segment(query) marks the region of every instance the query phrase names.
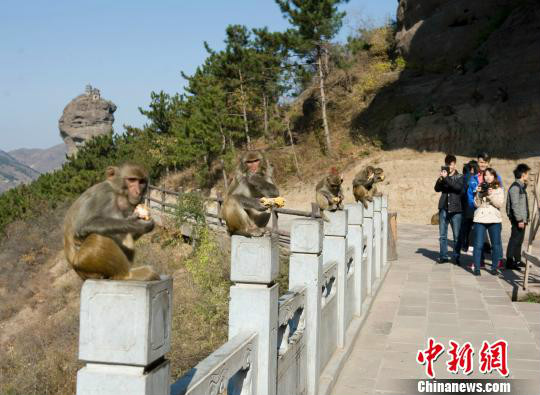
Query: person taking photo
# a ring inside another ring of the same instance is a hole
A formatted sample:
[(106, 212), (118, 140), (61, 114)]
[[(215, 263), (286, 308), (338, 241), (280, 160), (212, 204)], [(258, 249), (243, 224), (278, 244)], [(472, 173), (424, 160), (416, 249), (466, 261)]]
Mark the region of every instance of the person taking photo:
[(480, 275), (480, 265), (483, 253), (485, 233), (488, 232), (492, 243), (492, 260), (491, 275), (497, 274), (497, 267), (499, 262), (502, 258), (502, 243), (501, 239), (502, 221), (502, 216), (500, 210), (504, 203), (504, 191), (498, 179), (498, 175), (493, 168), (487, 168), (484, 173), (483, 182), (478, 185), (474, 200), (476, 208), (474, 215), (474, 250), (473, 254), (474, 264), (474, 275)]
[(442, 166), (439, 177), (434, 187), (436, 192), (441, 192), (438, 206), (439, 210), (439, 229), (440, 251), (438, 262), (441, 263), (449, 262), (448, 251), (448, 225), (450, 224), (452, 229), (454, 244), (454, 257), (459, 256), (459, 252), (455, 250), (460, 231), (460, 227), (462, 219), (462, 204), (463, 178), (456, 168), (456, 157), (448, 154), (445, 158), (445, 166)]

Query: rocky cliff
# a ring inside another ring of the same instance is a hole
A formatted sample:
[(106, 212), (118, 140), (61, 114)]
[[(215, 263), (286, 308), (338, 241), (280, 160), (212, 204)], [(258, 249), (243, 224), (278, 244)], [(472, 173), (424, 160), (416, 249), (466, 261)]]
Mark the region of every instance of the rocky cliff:
[(85, 93), (76, 97), (64, 109), (63, 114), (59, 120), (59, 128), (61, 136), (67, 146), (69, 156), (73, 155), (77, 151), (77, 147), (86, 141), (96, 136), (108, 133), (112, 130), (112, 125), (114, 121), (114, 113), (116, 110), (116, 105), (110, 101), (101, 98), (99, 90), (87, 85)]
[(540, 148), (540, 2), (533, 0), (487, 0), (479, 1), (457, 0), (400, 0), (397, 13), (396, 48), (404, 59), (406, 67), (397, 80), (384, 88), (377, 94), (367, 110), (360, 114), (355, 122), (360, 133), (377, 135), (391, 148), (408, 147), (422, 150), (451, 151), (463, 154), (473, 154), (482, 148), (500, 155), (511, 156), (538, 152)]

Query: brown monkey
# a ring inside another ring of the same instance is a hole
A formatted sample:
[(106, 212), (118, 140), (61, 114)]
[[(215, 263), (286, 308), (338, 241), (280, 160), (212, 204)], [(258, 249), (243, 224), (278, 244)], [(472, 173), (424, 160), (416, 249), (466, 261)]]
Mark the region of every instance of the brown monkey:
[[(250, 237), (255, 236), (262, 236), (271, 214), (267, 209), (275, 204), (280, 205), (279, 192), (272, 179), (273, 170), (271, 165), (260, 151), (249, 151), (244, 154), (239, 163), (233, 180), (227, 191), (221, 211), (221, 216), (226, 222), (228, 233)], [(279, 198), (274, 200), (267, 198)]]
[(343, 203), (344, 197), (341, 184), (342, 186), (343, 179), (335, 168), (332, 168), (329, 174), (322, 179), (316, 186), (316, 202), (321, 210), (321, 216), (325, 221), (329, 221), (327, 217), (324, 214), (324, 210), (335, 211), (344, 209)]
[(356, 202), (361, 201), (366, 209), (369, 202), (373, 201), (373, 196), (382, 196), (377, 190), (376, 183), (382, 182), (385, 178), (384, 171), (382, 168), (375, 168), (371, 166), (367, 166), (356, 175), (353, 181), (353, 192)]
[(153, 229), (155, 223), (151, 220), (143, 220), (133, 211), (143, 198), (146, 190), (148, 177), (146, 171), (139, 165), (126, 163), (118, 167), (109, 167), (106, 171), (106, 180), (87, 189), (72, 205), (66, 215), (64, 223), (64, 250), (68, 262), (82, 279), (145, 280), (158, 280), (159, 276), (148, 265), (131, 269), (134, 256), (134, 240)]

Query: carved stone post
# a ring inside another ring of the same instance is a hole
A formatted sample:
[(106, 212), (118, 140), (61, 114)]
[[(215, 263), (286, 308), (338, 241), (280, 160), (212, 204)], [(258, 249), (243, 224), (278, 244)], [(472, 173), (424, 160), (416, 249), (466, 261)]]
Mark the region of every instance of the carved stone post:
[(289, 282), (289, 289), (296, 287), (306, 287), (306, 307), (305, 318), (306, 326), (304, 334), (307, 360), (306, 377), (307, 395), (318, 395), (320, 370), (320, 341), (321, 319), (321, 291), (323, 259), (322, 255), (323, 239), (323, 227), (320, 220), (312, 219), (294, 219), (291, 228)]
[(375, 281), (376, 273), (374, 265), (375, 261), (374, 252), (374, 225), (373, 227), (374, 206), (373, 202), (368, 202), (368, 207), (364, 210), (363, 228), (363, 232), (367, 238), (366, 243), (367, 255), (366, 259), (367, 271), (367, 291), (368, 295), (372, 295), (372, 287)]
[(172, 287), (172, 280), (164, 276), (162, 280), (149, 282), (133, 281), (86, 280), (81, 291), (79, 359), (87, 363), (77, 374), (77, 395), (116, 395), (120, 394), (141, 395), (168, 395), (170, 388), (170, 372), (169, 361), (164, 358), (164, 354), (170, 350)]
[(241, 332), (250, 331), (258, 333), (258, 355), (253, 376), (255, 380), (252, 388), (253, 394), (268, 395), (276, 395), (277, 373), (277, 336), (278, 314), (278, 285), (274, 283), (279, 273), (279, 254), (277, 237), (273, 236), (254, 237), (250, 238), (234, 235), (232, 239), (231, 254), (231, 280), (235, 283), (230, 290), (229, 321), (229, 340)]
[(346, 273), (347, 265), (346, 258), (347, 252), (348, 210), (341, 210), (339, 211), (325, 213), (330, 221), (324, 223), (323, 258), (323, 266), (333, 262), (337, 262), (337, 296), (338, 300), (337, 347), (344, 347), (345, 339), (346, 322), (345, 317)]
[(345, 205), (348, 212), (348, 230), (347, 237), (349, 246), (354, 246), (354, 257), (353, 257), (355, 264), (354, 275), (355, 293), (354, 314), (360, 316), (362, 312), (362, 305), (365, 300), (367, 291), (366, 286), (367, 267), (366, 262), (363, 261), (364, 241), (363, 234), (363, 212), (364, 206), (360, 203)]
[(382, 207), (382, 197), (373, 197), (374, 209), (374, 221), (373, 219), (374, 227), (375, 257), (375, 263), (376, 277), (377, 279), (381, 277), (382, 261), (382, 215), (381, 211)]
[(383, 236), (382, 245), (382, 266), (385, 267), (388, 262), (388, 233), (389, 229), (388, 224), (389, 219), (388, 216), (388, 195), (384, 195), (382, 198), (382, 206), (381, 210), (382, 224), (382, 232)]

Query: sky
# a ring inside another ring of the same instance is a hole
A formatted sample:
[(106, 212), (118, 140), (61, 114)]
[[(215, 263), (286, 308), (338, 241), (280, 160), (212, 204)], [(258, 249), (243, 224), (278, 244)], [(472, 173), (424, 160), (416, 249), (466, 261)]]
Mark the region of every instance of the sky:
[[(62, 142), (58, 129), (58, 121), (67, 102), (83, 92), (86, 85), (90, 84), (99, 89), (103, 98), (113, 101), (117, 105), (114, 126), (116, 132), (124, 131), (122, 125), (142, 126), (146, 121), (137, 109), (148, 105), (151, 91), (182, 92), (183, 82), (180, 71), (191, 74), (206, 56), (202, 41), (207, 41), (214, 50), (223, 48), (224, 31), (228, 24), (243, 24), (250, 28), (267, 26), (272, 31), (282, 31), (290, 26), (273, 0), (178, 0), (174, 1), (106, 0), (23, 1), (7, 0), (2, 3), (0, 14), (0, 149), (6, 151), (19, 148), (47, 148)], [(375, 25), (382, 24), (389, 18), (395, 18), (397, 0), (352, 0), (341, 8), (348, 13), (337, 39), (342, 40), (355, 28), (366, 22)]]

